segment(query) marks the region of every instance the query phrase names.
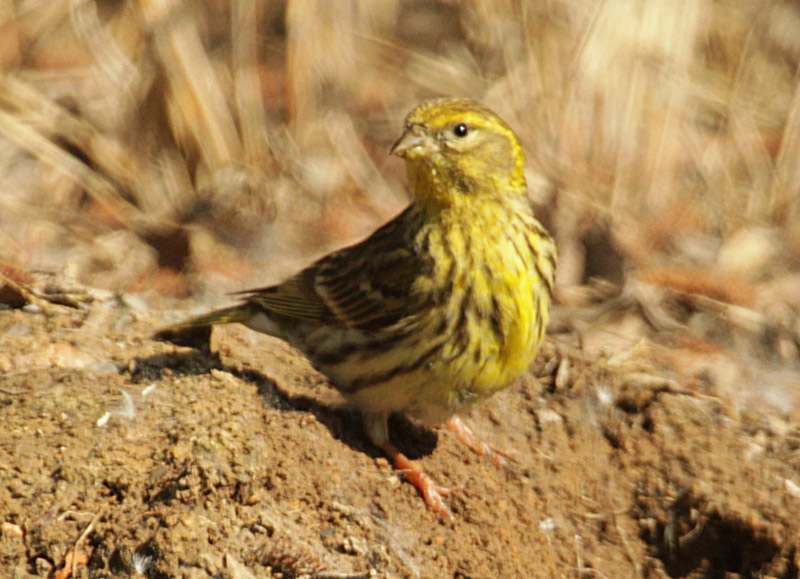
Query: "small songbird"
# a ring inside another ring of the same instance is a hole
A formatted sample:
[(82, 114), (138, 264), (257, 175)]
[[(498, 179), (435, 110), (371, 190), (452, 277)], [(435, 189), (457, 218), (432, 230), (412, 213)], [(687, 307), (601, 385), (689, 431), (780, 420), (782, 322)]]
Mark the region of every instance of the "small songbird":
[(442, 495), (447, 493), (390, 442), (387, 420), (391, 412), (399, 412), (430, 426), (444, 424), (479, 455), (495, 452), (473, 435), (457, 416), (521, 376), (534, 359), (546, 332), (554, 282), (556, 252), (553, 240), (534, 217), (524, 175), (525, 158), (521, 144), (510, 126), (485, 106), (464, 98), (443, 98), (424, 101), (407, 116), (403, 134), (390, 151), (406, 161), (407, 177), (414, 199), (408, 208), (360, 243), (329, 254), (279, 285), (243, 292), (243, 303), (185, 322), (179, 329), (234, 322), (285, 340), (301, 350), (363, 414), (370, 440), (387, 453), (436, 513), (451, 516)]

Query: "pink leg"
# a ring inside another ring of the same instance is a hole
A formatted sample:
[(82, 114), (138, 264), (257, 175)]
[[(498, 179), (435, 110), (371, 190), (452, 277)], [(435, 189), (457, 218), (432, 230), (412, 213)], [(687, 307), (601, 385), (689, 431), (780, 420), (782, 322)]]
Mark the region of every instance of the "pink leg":
[(446, 423), (445, 428), (456, 435), (458, 439), (475, 453), (480, 456), (489, 458), (497, 468), (502, 468), (505, 464), (505, 459), (515, 461), (512, 457), (506, 453), (492, 447), (478, 438), (468, 426), (458, 416), (454, 416)]
[(443, 497), (451, 492), (450, 488), (440, 486), (435, 484), (430, 477), (421, 468), (417, 462), (409, 459), (390, 442), (385, 442), (382, 447), (392, 460), (395, 467), (402, 472), (406, 479), (418, 489), (428, 507), (441, 516), (452, 520), (453, 516), (444, 501)]
[(388, 414), (381, 413), (377, 414), (365, 413), (364, 417), (367, 431), (373, 443), (384, 450), (391, 459), (396, 469), (402, 472), (406, 479), (418, 489), (428, 507), (441, 516), (452, 520), (453, 516), (442, 497), (452, 492), (449, 488), (436, 485), (429, 476), (425, 473), (417, 462), (409, 459), (389, 441), (388, 424)]

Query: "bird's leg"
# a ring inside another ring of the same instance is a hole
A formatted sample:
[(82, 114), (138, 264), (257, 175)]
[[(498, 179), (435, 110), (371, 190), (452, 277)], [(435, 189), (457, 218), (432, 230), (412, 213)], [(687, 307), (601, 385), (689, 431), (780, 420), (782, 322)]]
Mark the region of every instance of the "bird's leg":
[(424, 472), (418, 462), (408, 458), (390, 442), (388, 432), (388, 414), (370, 414), (364, 416), (368, 433), (373, 443), (383, 449), (391, 459), (395, 468), (403, 473), (406, 479), (418, 489), (428, 507), (438, 514), (449, 519), (454, 518), (442, 497), (452, 492), (450, 488), (440, 486), (434, 483), (430, 476)]
[(453, 416), (445, 425), (446, 429), (455, 434), (459, 441), (464, 444), (479, 456), (488, 457), (497, 468), (503, 468), (506, 459), (514, 461), (513, 457), (502, 451), (491, 446), (479, 439), (469, 427), (457, 416)]
[(429, 475), (424, 472), (416, 461), (409, 459), (390, 442), (386, 442), (382, 447), (392, 460), (395, 468), (402, 472), (406, 479), (419, 490), (427, 506), (440, 515), (449, 519), (454, 518), (442, 497), (450, 493), (452, 489), (435, 484)]

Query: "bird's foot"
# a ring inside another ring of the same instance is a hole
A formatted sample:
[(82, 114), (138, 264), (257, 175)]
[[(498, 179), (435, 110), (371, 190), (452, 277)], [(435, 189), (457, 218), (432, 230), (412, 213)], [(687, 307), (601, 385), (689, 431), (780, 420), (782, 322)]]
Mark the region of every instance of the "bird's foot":
[(493, 447), (479, 439), (469, 427), (457, 416), (453, 416), (445, 425), (446, 429), (455, 434), (459, 441), (468, 447), (477, 455), (483, 457), (488, 457), (499, 470), (504, 467), (507, 461), (515, 462), (514, 458), (508, 454), (500, 450)]
[(417, 488), (429, 508), (441, 516), (450, 520), (454, 518), (443, 497), (451, 493), (453, 489), (435, 484), (429, 475), (425, 473), (417, 462), (408, 458), (393, 445), (387, 442), (382, 446), (392, 460), (395, 468), (402, 472), (406, 479)]

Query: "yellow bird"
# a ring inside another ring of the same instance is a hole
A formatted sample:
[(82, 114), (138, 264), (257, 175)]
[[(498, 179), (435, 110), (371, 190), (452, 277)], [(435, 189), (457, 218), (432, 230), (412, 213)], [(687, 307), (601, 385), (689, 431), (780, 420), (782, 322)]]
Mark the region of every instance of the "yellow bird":
[(243, 292), (243, 303), (188, 321), (178, 328), (238, 322), (254, 330), (284, 339), (302, 351), (363, 414), (370, 440), (387, 453), (436, 513), (451, 515), (442, 496), (447, 493), (390, 442), (387, 419), (392, 412), (402, 413), (429, 426), (445, 424), (478, 454), (493, 454), (457, 417), (522, 375), (534, 360), (548, 324), (557, 253), (552, 239), (535, 218), (526, 189), (523, 148), (510, 126), (486, 107), (470, 99), (442, 98), (424, 101), (407, 116), (403, 133), (390, 152), (406, 161), (407, 178), (415, 199), (407, 209), (359, 244), (331, 253), (279, 285)]

